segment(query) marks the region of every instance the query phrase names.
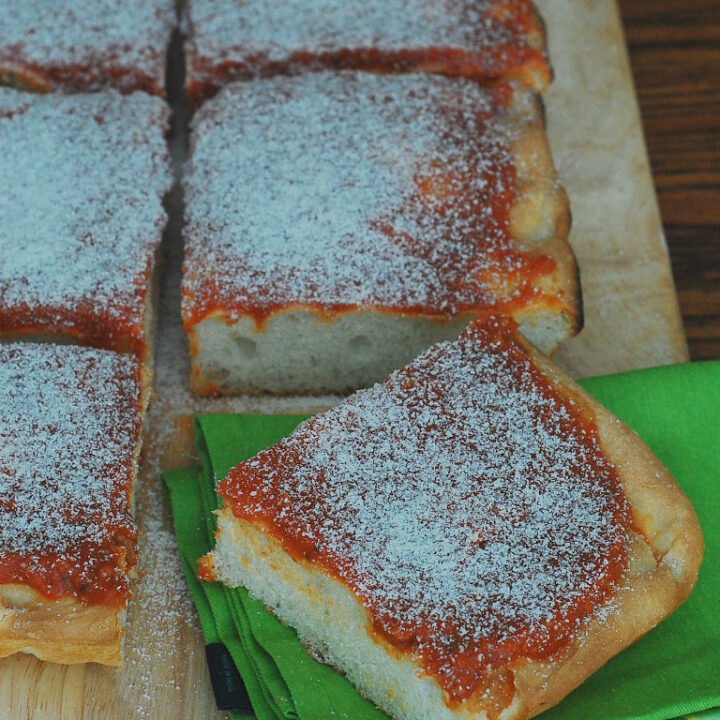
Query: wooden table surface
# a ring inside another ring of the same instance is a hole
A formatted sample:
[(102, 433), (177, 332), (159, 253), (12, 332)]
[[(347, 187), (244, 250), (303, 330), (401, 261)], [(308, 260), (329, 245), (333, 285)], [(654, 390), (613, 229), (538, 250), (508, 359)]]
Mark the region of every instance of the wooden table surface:
[(720, 0), (619, 0), (651, 164), (691, 356), (693, 360), (720, 358)]
[[(547, 95), (549, 133), (555, 158), (573, 202), (573, 240), (583, 275), (587, 320), (584, 331), (558, 351), (558, 360), (577, 377), (684, 360), (687, 356), (646, 160), (643, 140), (614, 0), (536, 0), (552, 29), (552, 55), (557, 77)], [(192, 461), (192, 452), (181, 442), (193, 411), (312, 411), (321, 399), (291, 400), (269, 398), (201, 402), (187, 393), (187, 347), (179, 317), (180, 214), (175, 204), (166, 238), (167, 268), (160, 294), (155, 398), (150, 415), (138, 493), (140, 574), (130, 606), (124, 665), (119, 670), (94, 665), (61, 667), (20, 655), (0, 660), (0, 720), (219, 720), (224, 716), (214, 709), (197, 622), (180, 569), (166, 504), (158, 478), (160, 470)], [(622, 0), (647, 137), (693, 358), (720, 357), (720, 250), (716, 242), (720, 228), (718, 137), (713, 113), (720, 117), (720, 0)]]

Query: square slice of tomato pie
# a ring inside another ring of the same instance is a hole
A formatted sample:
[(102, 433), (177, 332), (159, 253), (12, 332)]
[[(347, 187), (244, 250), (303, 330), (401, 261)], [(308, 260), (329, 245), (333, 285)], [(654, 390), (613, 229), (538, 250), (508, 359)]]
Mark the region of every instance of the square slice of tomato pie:
[(94, 662), (117, 665), (120, 661), (125, 609), (130, 593), (128, 580), (136, 559), (136, 532), (131, 509), (141, 441), (141, 430), (147, 402), (142, 367), (133, 355), (69, 345), (0, 343), (0, 386), (4, 390), (0, 409), (0, 657), (18, 652), (32, 653), (42, 659), (59, 663)]
[(111, 86), (125, 92), (141, 90), (158, 95), (164, 94), (166, 55), (171, 33), (176, 21), (173, 0), (92, 0), (84, 3), (71, 0), (22, 0), (14, 3), (8, 0), (0, 5), (0, 82), (23, 90), (48, 91), (59, 89), (67, 92), (92, 91)]
[(33, 95), (0, 87), (0, 305), (0, 337), (68, 341), (134, 353), (150, 362), (153, 303), (153, 270), (166, 216), (161, 200), (172, 183), (164, 134), (169, 110), (161, 99), (141, 93), (124, 96), (115, 91), (78, 95)]
[(566, 194), (558, 183), (548, 148), (537, 94), (508, 84), (488, 89), (470, 80), (420, 74), (391, 75), (344, 71), (241, 82), (229, 86), (203, 106), (195, 117), (191, 161), (186, 177), (185, 273), (183, 283), (183, 316), (193, 355), (192, 384), (196, 392), (338, 392), (369, 385), (409, 361), (435, 341), (455, 337), (471, 318), (492, 309), (513, 315), (531, 340), (547, 352), (578, 329), (581, 321), (577, 268), (568, 242), (569, 216)]
[(552, 75), (545, 54), (544, 27), (530, 0), (367, 0), (361, 3), (348, 3), (341, 0), (293, 0), (271, 3), (260, 0), (217, 0), (211, 3), (200, 0), (187, 0), (188, 34), (186, 45), (188, 56), (188, 90), (192, 104), (196, 105), (233, 79), (327, 69), (359, 69), (383, 72), (425, 71), (484, 80), (513, 78), (542, 92)]
[(691, 592), (704, 548), (694, 509), (675, 481), (634, 432), (608, 412), (514, 330), (512, 321), (493, 315), (472, 323), (457, 341), (438, 344), (384, 381), (300, 425), (288, 438), (235, 467), (218, 488), (223, 499), (214, 552), (202, 560), (200, 576), (246, 587), (298, 632), (305, 645), (340, 670), (379, 707), (397, 719), (522, 720), (558, 702), (592, 672), (671, 612)]

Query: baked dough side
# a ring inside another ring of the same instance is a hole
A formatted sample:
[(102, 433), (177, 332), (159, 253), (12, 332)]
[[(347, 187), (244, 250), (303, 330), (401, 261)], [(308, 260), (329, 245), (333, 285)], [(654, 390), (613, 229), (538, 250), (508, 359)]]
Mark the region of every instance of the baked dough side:
[[(561, 184), (554, 166), (546, 134), (545, 113), (541, 96), (533, 91), (521, 92), (515, 90), (512, 111), (509, 117), (511, 147), (516, 167), (516, 198), (510, 210), (510, 233), (519, 249), (537, 256), (543, 255), (551, 257), (555, 263), (555, 271), (538, 279), (537, 288), (546, 298), (541, 297), (524, 307), (508, 313), (520, 324), (522, 333), (537, 347), (550, 356), (561, 341), (577, 334), (583, 327), (582, 295), (578, 265), (569, 241), (571, 214), (567, 193)], [(554, 316), (552, 325), (546, 326), (549, 316)]]
[[(488, 311), (481, 307), (449, 318), (429, 315), (408, 315), (378, 306), (330, 312), (300, 303), (279, 308), (260, 324), (251, 316), (220, 308), (186, 328), (189, 337), (191, 360), (191, 388), (199, 395), (254, 393), (343, 393), (372, 384), (408, 362), (433, 343), (454, 339), (473, 318)], [(556, 269), (536, 281), (537, 296), (505, 311), (520, 324), (522, 333), (546, 353), (551, 354), (562, 340), (574, 335), (582, 328), (582, 304), (578, 267), (568, 240), (571, 219), (567, 195), (556, 174), (546, 136), (542, 103), (539, 94), (515, 87), (505, 122), (510, 149), (516, 168), (516, 197), (510, 209), (510, 233), (516, 248), (533, 256), (550, 256)], [(514, 280), (487, 276), (485, 283), (502, 297), (512, 293)]]
[(27, 586), (11, 584), (0, 585), (0, 657), (20, 652), (33, 654), (42, 660), (65, 664), (95, 662), (111, 665), (119, 665), (122, 658), (121, 649), (125, 616), (125, 610), (120, 608), (87, 605), (66, 599), (54, 602), (46, 600)]
[[(580, 388), (568, 376), (521, 338), (517, 338), (532, 358), (562, 393), (570, 395), (583, 410), (595, 416), (604, 452), (615, 465), (632, 510), (633, 530), (630, 535), (628, 565), (610, 600), (595, 612), (566, 650), (545, 663), (519, 658), (493, 678), (486, 696), (481, 689), (452, 709), (445, 703), (441, 688), (432, 677), (422, 676), (420, 667), (409, 653), (401, 651), (371, 631), (372, 619), (348, 587), (311, 562), (293, 560), (285, 551), (279, 540), (259, 523), (236, 519), (227, 503), (218, 514), (217, 544), (214, 553), (206, 560), (209, 570), (230, 586), (244, 585), (283, 621), (297, 629), (302, 640), (318, 655), (344, 672), (360, 691), (391, 715), (402, 720), (463, 718), (480, 719), (524, 720), (555, 704), (599, 667), (667, 616), (688, 596), (695, 582), (703, 552), (702, 534), (693, 507), (668, 471), (636, 434)], [(513, 699), (494, 708), (487, 698), (501, 698), (508, 671), (512, 677)]]

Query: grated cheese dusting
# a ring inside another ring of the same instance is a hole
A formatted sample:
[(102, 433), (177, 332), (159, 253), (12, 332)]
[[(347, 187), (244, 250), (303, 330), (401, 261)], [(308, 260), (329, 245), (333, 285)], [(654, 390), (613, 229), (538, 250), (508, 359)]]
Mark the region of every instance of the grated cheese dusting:
[(471, 326), (457, 342), (437, 345), (388, 379), (300, 426), (289, 438), (233, 469), (220, 488), (237, 516), (260, 519), (305, 556), (350, 584), (385, 635), (415, 649), (453, 694), (467, 697), (483, 667), (517, 655), (543, 658), (567, 644), (588, 611), (588, 596), (596, 606), (621, 570), (627, 539), (627, 506), (613, 467), (602, 453), (595, 433), (577, 422), (571, 403), (541, 382), (529, 359), (502, 339), (506, 336), (491, 323)]
[(168, 111), (162, 100), (140, 93), (124, 97), (114, 91), (89, 95), (57, 95), (33, 96), (0, 87), (0, 241), (0, 330), (10, 331), (41, 326), (53, 332), (68, 330), (93, 335), (107, 347), (114, 347), (112, 336), (123, 333), (142, 338), (144, 305), (153, 261), (166, 219), (161, 199), (172, 183), (164, 134)]
[(67, 564), (109, 560), (118, 542), (134, 543), (135, 527), (129, 510), (129, 497), (136, 469), (135, 459), (141, 428), (139, 367), (133, 356), (82, 347), (9, 343), (0, 345), (0, 385), (3, 389), (3, 401), (0, 410), (0, 557), (20, 556), (26, 573), (48, 572), (48, 562), (59, 568)]
[(109, 84), (127, 91), (142, 87), (158, 94), (162, 92), (166, 50), (175, 20), (173, 0), (94, 0), (90, 2), (72, 2), (68, 0), (23, 0), (17, 3), (5, 2), (0, 10), (0, 65), (27, 64), (32, 71), (61, 77), (60, 84), (75, 89), (94, 90)]
[(464, 310), (520, 302), (528, 295), (535, 259), (513, 248), (508, 216), (514, 194), (515, 172), (510, 146), (511, 134), (507, 108), (489, 90), (469, 81), (424, 75), (387, 76), (365, 73), (343, 72), (237, 83), (206, 104), (196, 116), (192, 156), (186, 180), (186, 251), (183, 312), (186, 324), (221, 307), (233, 318), (249, 312), (261, 315), (291, 304), (319, 305), (327, 309), (357, 306), (384, 307), (449, 316)]

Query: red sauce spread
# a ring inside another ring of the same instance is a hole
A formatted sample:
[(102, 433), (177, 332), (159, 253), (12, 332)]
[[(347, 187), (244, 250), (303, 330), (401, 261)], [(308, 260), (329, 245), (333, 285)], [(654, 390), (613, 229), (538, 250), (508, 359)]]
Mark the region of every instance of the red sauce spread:
[(390, 644), (415, 656), (425, 672), (437, 679), (450, 706), (487, 693), (490, 712), (499, 713), (512, 696), (512, 673), (500, 667), (517, 659), (547, 660), (568, 647), (587, 618), (601, 607), (613, 591), (626, 565), (630, 510), (614, 467), (602, 452), (594, 419), (536, 369), (514, 337), (513, 321), (492, 317), (473, 323), (457, 342), (437, 345), (388, 379), (300, 426), (289, 438), (234, 468), (218, 488), (238, 518), (253, 520), (277, 537), (294, 559), (315, 563), (346, 584), (370, 613), (374, 632)]
[(308, 307), (330, 315), (357, 308), (440, 318), (484, 310), (511, 312), (538, 304), (551, 307), (561, 303), (559, 295), (539, 289), (557, 268), (553, 258), (520, 250), (510, 231), (510, 212), (516, 196), (516, 169), (511, 147), (517, 127), (528, 119), (515, 117), (509, 87), (484, 88), (473, 82), (426, 75), (393, 76), (349, 73), (319, 74), (235, 84), (197, 112), (192, 163), (186, 186), (187, 215), (183, 313), (186, 330), (208, 316), (219, 315), (231, 321), (250, 315), (258, 324), (283, 308)]
[(550, 81), (551, 72), (543, 51), (543, 35), (536, 11), (527, 0), (409, 0), (369, 0), (360, 6), (345, 7), (336, 0), (305, 0), (300, 8), (292, 2), (269, 5), (261, 0), (239, 4), (233, 2), (193, 3), (189, 5), (191, 70), (188, 88), (191, 102), (196, 106), (234, 79), (326, 69), (356, 69), (379, 72), (401, 72), (419, 70), (483, 80), (514, 78), (542, 92)]
[(127, 572), (135, 563), (136, 529), (131, 516), (130, 505), (141, 426), (141, 385), (139, 364), (132, 356), (80, 347), (24, 344), (0, 344), (0, 384), (4, 393), (0, 419), (0, 584), (13, 583), (29, 586), (48, 599), (74, 597), (81, 602), (121, 607), (129, 596)]
[(134, 535), (117, 540), (126, 544), (115, 547), (102, 545), (91, 545), (66, 553), (49, 553), (28, 555), (8, 553), (1, 553), (0, 583), (15, 583), (29, 586), (48, 599), (54, 600), (71, 596), (83, 603), (116, 607), (124, 607), (130, 594), (127, 572), (135, 564), (134, 547), (132, 556), (127, 553), (129, 543), (134, 541)]

